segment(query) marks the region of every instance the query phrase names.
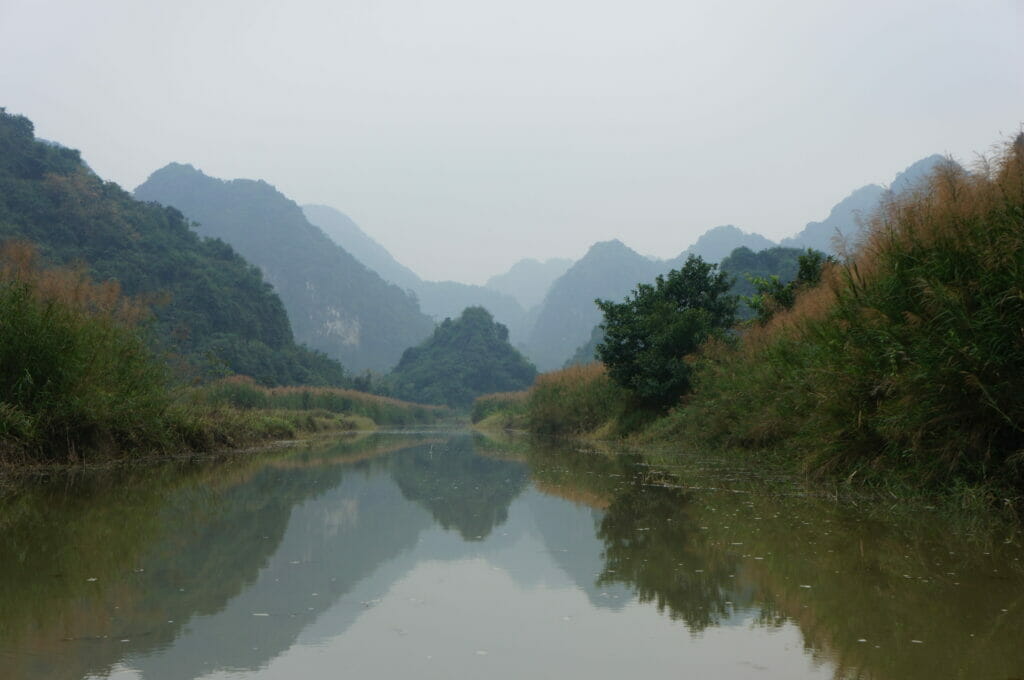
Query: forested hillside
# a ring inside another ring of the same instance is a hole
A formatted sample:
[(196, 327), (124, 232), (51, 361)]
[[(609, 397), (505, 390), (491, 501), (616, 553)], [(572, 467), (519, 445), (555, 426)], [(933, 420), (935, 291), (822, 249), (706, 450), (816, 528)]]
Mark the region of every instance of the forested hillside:
[(407, 347), (417, 344), (430, 333), (434, 322), (419, 311), (416, 300), (372, 271), (307, 221), (300, 207), (266, 182), (240, 179), (229, 181), (212, 178), (189, 165), (171, 164), (152, 174), (135, 192), (138, 198), (176, 207), (196, 223), (195, 228), (200, 234), (224, 239), (261, 269), (283, 301), (297, 339), (339, 360), (352, 371), (374, 370), (383, 371), (394, 365)]
[(412, 401), (462, 407), (469, 406), (477, 396), (487, 393), (520, 390), (529, 386), (536, 375), (536, 369), (516, 350), (509, 344), (508, 329), (496, 322), (488, 311), (480, 307), (470, 307), (457, 319), (447, 319), (438, 326), (431, 338), (419, 346), (408, 349), (388, 379), (395, 396)]
[(187, 373), (217, 374), (227, 371), (245, 373), (266, 384), (345, 384), (344, 374), (339, 364), (296, 345), (281, 301), (257, 270), (221, 240), (199, 238), (179, 211), (137, 201), (115, 183), (102, 181), (83, 163), (77, 151), (36, 139), (32, 123), (26, 117), (9, 114), (0, 108), (0, 240), (20, 239), (35, 243), (45, 261), (57, 265), (79, 264), (86, 267), (94, 280), (117, 280), (126, 294), (146, 297), (154, 303), (155, 318), (151, 334), (160, 347), (182, 356), (175, 364)]

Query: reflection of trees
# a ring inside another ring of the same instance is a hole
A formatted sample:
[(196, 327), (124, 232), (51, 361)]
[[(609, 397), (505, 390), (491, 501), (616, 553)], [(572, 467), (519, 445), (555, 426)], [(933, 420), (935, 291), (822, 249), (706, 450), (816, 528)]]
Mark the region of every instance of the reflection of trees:
[(506, 521), (509, 504), (525, 487), (528, 479), (526, 466), (520, 463), (481, 457), (475, 454), (471, 435), (454, 437), (444, 444), (424, 444), (404, 452), (393, 459), (391, 471), (404, 496), (427, 508), (439, 524), (446, 529), (456, 529), (465, 540), (481, 540), (489, 535), (492, 530)]
[(689, 500), (669, 474), (646, 465), (641, 456), (621, 454), (611, 456), (568, 448), (564, 444), (537, 442), (527, 454), (537, 489), (574, 501), (581, 501), (605, 509), (597, 527), (597, 535), (604, 543), (604, 568), (597, 580), (598, 587), (618, 583), (635, 589), (642, 602), (655, 602), (659, 609), (685, 622), (691, 630), (698, 631), (717, 623), (728, 614), (728, 602), (737, 600), (726, 590), (735, 586), (735, 559), (710, 559), (699, 528), (691, 517)]
[[(6, 661), (7, 678), (74, 678), (109, 672), (110, 666), (129, 655), (145, 656), (175, 641), (197, 616), (216, 614), (256, 582), (258, 576), (279, 549), (295, 507), (338, 486), (350, 474), (384, 467), (386, 460), (364, 460), (343, 468), (331, 460), (372, 457), (375, 446), (365, 440), (318, 450), (235, 458), (207, 463), (157, 466), (133, 471), (69, 476), (66, 482), (45, 484), (2, 499), (0, 514), (0, 655), (11, 649), (22, 651)], [(330, 572), (337, 582), (349, 571), (352, 582), (413, 541), (419, 527), (382, 526), (391, 515), (369, 512), (359, 526), (364, 541), (358, 556), (344, 555), (343, 567)], [(275, 630), (277, 648), (289, 645), (302, 626), (298, 620), (290, 630)], [(267, 643), (254, 664), (264, 663), (276, 645)], [(400, 499), (396, 489), (390, 501)]]
[(709, 560), (696, 546), (699, 529), (688, 513), (688, 499), (680, 490), (663, 485), (665, 480), (655, 480), (648, 468), (635, 468), (609, 506), (597, 533), (605, 543), (605, 568), (599, 578), (599, 584), (620, 582), (635, 586), (641, 602), (655, 602), (660, 612), (667, 609), (672, 618), (682, 619), (694, 633), (717, 623), (728, 614), (728, 589), (732, 584), (735, 567), (731, 562)]

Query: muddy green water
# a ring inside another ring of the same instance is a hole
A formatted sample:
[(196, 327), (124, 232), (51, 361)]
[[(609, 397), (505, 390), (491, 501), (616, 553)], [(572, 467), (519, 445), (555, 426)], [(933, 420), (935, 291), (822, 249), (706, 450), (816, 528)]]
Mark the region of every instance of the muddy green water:
[(1011, 678), (1024, 676), (1024, 554), (1013, 539), (954, 536), (934, 517), (873, 520), (859, 508), (716, 459), (659, 457), (660, 465), (523, 439), (497, 441), (471, 433), (392, 433), (321, 442), (244, 458), (123, 471), (60, 475), (0, 500), (0, 679), (369, 678)]

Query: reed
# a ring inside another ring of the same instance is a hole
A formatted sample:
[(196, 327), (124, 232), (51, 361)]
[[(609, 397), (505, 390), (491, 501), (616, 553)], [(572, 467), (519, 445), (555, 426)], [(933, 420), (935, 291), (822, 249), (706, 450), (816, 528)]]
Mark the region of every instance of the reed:
[(869, 222), (860, 246), (826, 271), (820, 286), (799, 294), (793, 309), (781, 312), (764, 327), (747, 329), (735, 347), (711, 343), (700, 350), (694, 393), (678, 408), (645, 432), (648, 439), (681, 438), (711, 446), (783, 447), (810, 472), (880, 480), (897, 478), (923, 486), (996, 485), (1002, 498), (1019, 501), (1024, 486), (1024, 270), (1024, 138), (1018, 137), (1003, 148), (998, 158), (969, 173), (952, 164), (939, 168), (920, 191), (889, 199)]

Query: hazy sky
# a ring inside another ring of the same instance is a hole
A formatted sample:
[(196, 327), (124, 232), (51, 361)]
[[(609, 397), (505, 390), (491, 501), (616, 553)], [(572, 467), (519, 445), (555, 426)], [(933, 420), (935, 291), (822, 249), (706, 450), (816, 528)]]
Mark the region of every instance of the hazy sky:
[(404, 263), (425, 277), (481, 282), (523, 257), (581, 256), (593, 241), (619, 238), (645, 254), (674, 257), (709, 227), (728, 223), (775, 238), (792, 235), (860, 185), (889, 182), (896, 172), (929, 153), (947, 153), (966, 161), (1018, 130), (1024, 120), (1024, 0), (803, 2), (646, 0), (293, 0), (273, 3), (256, 0), (0, 0), (0, 106), (32, 118), (40, 135), (79, 149), (97, 173), (131, 190), (168, 161), (190, 162), (212, 176), (263, 178), (300, 203), (325, 203), (346, 212)]

